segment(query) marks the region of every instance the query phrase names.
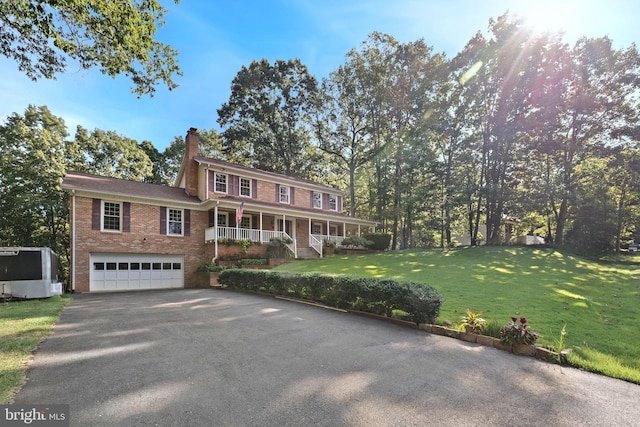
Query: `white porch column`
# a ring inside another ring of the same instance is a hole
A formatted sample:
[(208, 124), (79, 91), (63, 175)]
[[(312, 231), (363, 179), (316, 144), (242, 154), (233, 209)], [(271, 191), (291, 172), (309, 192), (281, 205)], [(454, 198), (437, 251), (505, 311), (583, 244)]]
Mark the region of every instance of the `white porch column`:
[(330, 237), (330, 222), (331, 221), (327, 220), (326, 225), (327, 232), (326, 233), (327, 239), (331, 238)]
[(358, 236), (362, 235), (361, 234), (361, 227), (359, 223), (358, 225)]
[(259, 216), (260, 238), (260, 240), (261, 244), (264, 240), (263, 237), (263, 213), (264, 212), (260, 211)]
[(218, 256), (218, 203), (220, 202), (217, 202), (214, 208), (214, 255), (213, 262)]

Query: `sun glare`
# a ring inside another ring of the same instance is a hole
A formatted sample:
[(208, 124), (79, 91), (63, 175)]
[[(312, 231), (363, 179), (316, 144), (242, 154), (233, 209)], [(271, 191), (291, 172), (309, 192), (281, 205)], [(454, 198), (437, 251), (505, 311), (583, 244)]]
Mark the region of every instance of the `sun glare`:
[(568, 0), (562, 1), (557, 0), (551, 1), (537, 0), (539, 1), (524, 2), (520, 3), (520, 7), (514, 8), (514, 12), (523, 17), (527, 25), (537, 32), (551, 32), (556, 33), (560, 32), (571, 37), (584, 30), (590, 18), (589, 14), (598, 12), (591, 6), (589, 1), (584, 1), (580, 2)]

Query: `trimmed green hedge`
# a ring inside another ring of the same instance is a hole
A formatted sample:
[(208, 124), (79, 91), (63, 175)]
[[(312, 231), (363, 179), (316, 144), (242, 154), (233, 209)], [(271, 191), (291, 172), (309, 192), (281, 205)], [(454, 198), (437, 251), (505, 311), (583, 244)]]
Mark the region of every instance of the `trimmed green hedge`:
[(413, 282), (404, 282), (388, 279), (365, 278), (314, 273), (296, 273), (276, 272), (265, 270), (256, 270), (234, 269), (221, 272), (218, 281), (229, 288), (263, 292), (271, 294), (311, 300), (337, 308), (363, 311), (390, 317), (394, 310), (400, 310), (409, 314), (410, 318), (417, 323), (433, 323), (439, 314), (442, 297), (436, 290), (429, 286)]
[(388, 250), (390, 246), (391, 240), (392, 235), (385, 233), (369, 233), (361, 235), (362, 237), (374, 243), (373, 244), (370, 249), (379, 250)]

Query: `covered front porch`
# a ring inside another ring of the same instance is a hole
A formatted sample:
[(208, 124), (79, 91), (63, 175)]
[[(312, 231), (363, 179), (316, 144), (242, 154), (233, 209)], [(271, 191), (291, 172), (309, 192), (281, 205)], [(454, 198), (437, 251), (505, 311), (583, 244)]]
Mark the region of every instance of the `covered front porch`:
[(240, 213), (236, 210), (216, 206), (210, 213), (209, 227), (205, 231), (205, 242), (215, 244), (214, 257), (219, 255), (218, 242), (223, 241), (248, 241), (260, 244), (268, 244), (273, 238), (283, 238), (292, 242), (287, 245), (292, 257), (297, 258), (303, 253), (309, 254), (309, 249), (315, 253), (317, 257), (322, 257), (324, 242), (330, 240), (335, 242), (339, 246), (347, 236), (360, 236), (362, 231), (369, 231), (373, 227), (368, 223), (361, 224), (356, 220), (350, 221), (348, 217), (344, 217), (340, 220), (333, 218), (322, 218), (318, 214), (315, 218), (311, 215), (303, 216), (299, 213), (294, 215), (290, 212), (278, 214), (267, 211), (243, 209)]

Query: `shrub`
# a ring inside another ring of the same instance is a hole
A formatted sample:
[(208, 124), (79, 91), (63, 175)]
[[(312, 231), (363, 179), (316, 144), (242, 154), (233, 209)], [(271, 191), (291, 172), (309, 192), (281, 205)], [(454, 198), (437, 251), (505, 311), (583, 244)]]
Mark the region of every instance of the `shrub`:
[(387, 279), (367, 278), (309, 273), (302, 274), (255, 270), (238, 269), (221, 272), (219, 279), (220, 283), (232, 289), (242, 289), (307, 299), (338, 308), (364, 311), (382, 315), (391, 316), (394, 310), (400, 310), (407, 313), (415, 323), (433, 323), (439, 313), (442, 297), (436, 290), (427, 285), (411, 282), (403, 282)]
[(353, 247), (351, 248), (359, 247), (368, 248), (372, 246), (373, 242), (362, 237), (358, 236), (350, 236), (343, 239), (341, 245), (345, 247)]
[(337, 246), (337, 242), (335, 240), (329, 239), (324, 239), (323, 242), (323, 246), (327, 248), (334, 248)]
[(233, 266), (222, 266), (215, 264), (217, 263), (211, 262), (213, 263), (203, 264), (198, 267), (196, 271), (201, 272), (219, 272), (228, 269), (233, 268), (237, 268)]
[(372, 242), (371, 249), (378, 250), (388, 250), (391, 242), (391, 235), (386, 233), (369, 233), (362, 236), (362, 237)]
[(268, 260), (264, 258), (244, 258), (239, 260), (238, 259), (238, 264), (241, 265), (268, 265)]
[(294, 241), (287, 237), (275, 237), (270, 239), (267, 249), (267, 256), (270, 258), (281, 258), (290, 256), (290, 252), (287, 246)]

